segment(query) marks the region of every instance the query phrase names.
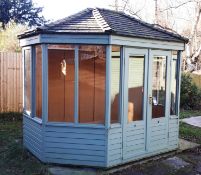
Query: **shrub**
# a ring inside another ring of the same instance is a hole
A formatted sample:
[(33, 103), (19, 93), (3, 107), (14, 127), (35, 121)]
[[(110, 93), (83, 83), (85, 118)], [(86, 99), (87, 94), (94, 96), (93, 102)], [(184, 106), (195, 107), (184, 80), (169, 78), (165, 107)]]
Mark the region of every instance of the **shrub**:
[(3, 112), (5, 113), (0, 113), (0, 122), (3, 121), (21, 121), (22, 119), (22, 113), (18, 112)]
[(201, 103), (201, 89), (198, 88), (192, 81), (192, 79), (189, 74), (185, 73), (182, 73), (181, 82), (181, 93), (180, 98), (181, 96), (180, 103), (180, 107), (184, 109), (198, 109), (200, 107)]

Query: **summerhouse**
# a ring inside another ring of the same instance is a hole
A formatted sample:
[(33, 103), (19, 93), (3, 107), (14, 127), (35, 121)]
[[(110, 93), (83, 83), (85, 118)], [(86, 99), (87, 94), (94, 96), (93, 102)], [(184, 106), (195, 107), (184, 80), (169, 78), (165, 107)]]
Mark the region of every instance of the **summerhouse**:
[(24, 109), (23, 126), (24, 146), (43, 162), (52, 163), (101, 167), (109, 167), (174, 150), (178, 148), (179, 108), (181, 53), (184, 50), (186, 39), (177, 34), (139, 20), (124, 13), (98, 8), (89, 8), (76, 14), (28, 32), (19, 35), (20, 43), (23, 49), (24, 79)]

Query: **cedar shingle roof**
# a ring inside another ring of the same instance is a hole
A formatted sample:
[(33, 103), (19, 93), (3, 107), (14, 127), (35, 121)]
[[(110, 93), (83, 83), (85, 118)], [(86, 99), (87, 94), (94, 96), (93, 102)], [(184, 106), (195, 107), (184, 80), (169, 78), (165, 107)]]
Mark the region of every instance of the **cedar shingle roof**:
[(123, 36), (136, 37), (161, 40), (170, 41), (183, 42), (187, 42), (188, 40), (180, 35), (166, 30), (144, 22), (128, 15), (122, 12), (118, 12), (106, 9), (97, 8), (93, 9), (92, 8), (88, 8), (74, 15), (68, 17), (49, 24), (41, 27), (39, 27), (34, 30), (26, 32), (18, 37), (20, 38), (24, 38), (42, 33), (50, 34), (78, 34), (76, 33), (85, 34), (110, 34), (119, 35)]

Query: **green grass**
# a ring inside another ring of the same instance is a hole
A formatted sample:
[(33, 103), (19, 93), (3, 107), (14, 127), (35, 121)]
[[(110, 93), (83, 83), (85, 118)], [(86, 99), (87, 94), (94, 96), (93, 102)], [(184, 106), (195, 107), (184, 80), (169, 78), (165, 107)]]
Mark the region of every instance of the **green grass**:
[[(186, 124), (182, 122), (180, 122), (180, 129), (179, 127), (180, 138), (181, 138), (197, 143), (201, 144), (201, 128), (196, 127)], [(201, 116), (201, 110), (181, 110), (180, 115), (180, 119), (188, 118), (194, 116)]]
[(201, 116), (201, 110), (181, 110), (180, 113), (180, 119), (188, 118), (194, 116)]
[(180, 122), (180, 129), (179, 127), (180, 138), (182, 138), (196, 143), (201, 144), (201, 128), (196, 127), (186, 124), (182, 122)]
[(43, 164), (39, 161), (23, 148), (22, 143), (22, 122), (20, 118), (14, 118), (14, 122), (12, 117), (10, 118), (11, 120), (6, 119), (6, 120), (2, 118), (0, 118), (0, 175), (35, 175), (44, 174), (45, 168), (46, 170), (46, 165)]

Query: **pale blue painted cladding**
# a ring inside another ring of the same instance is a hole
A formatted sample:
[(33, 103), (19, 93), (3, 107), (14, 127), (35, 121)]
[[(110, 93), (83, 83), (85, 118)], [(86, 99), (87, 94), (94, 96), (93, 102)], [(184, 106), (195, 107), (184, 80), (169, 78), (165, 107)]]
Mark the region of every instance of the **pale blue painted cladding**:
[(41, 160), (43, 159), (42, 154), (43, 150), (42, 145), (42, 137), (43, 139), (42, 132), (42, 124), (40, 124), (33, 120), (28, 117), (24, 116), (23, 119), (23, 138), (24, 146), (28, 149), (37, 157)]
[(106, 133), (104, 128), (100, 129), (96, 128), (83, 128), (60, 126), (59, 127), (55, 126), (46, 126), (45, 129), (44, 141), (45, 151), (45, 159), (50, 162), (56, 163), (80, 165), (99, 166), (105, 166), (106, 162), (105, 152), (106, 150)]
[(23, 126), (24, 132), (24, 144), (26, 148), (30, 150), (33, 154), (41, 160), (45, 162), (64, 164), (80, 165), (95, 166), (106, 167), (106, 132), (105, 128), (85, 128), (65, 126), (52, 126), (46, 125), (42, 133), (42, 124), (37, 123), (34, 119), (24, 116)]
[[(152, 143), (147, 151), (143, 152), (143, 149), (145, 145), (145, 140), (144, 129), (146, 129), (142, 126), (139, 126), (131, 128), (126, 128), (127, 133), (126, 134), (127, 143), (124, 147), (123, 145), (122, 138), (122, 128), (113, 128), (109, 129), (108, 141), (109, 145), (108, 146), (109, 152), (108, 159), (109, 159), (108, 163), (108, 167), (114, 166), (120, 164), (148, 157), (162, 153), (170, 151), (172, 151), (178, 148), (179, 134), (178, 119), (177, 117), (173, 118), (169, 117), (169, 125), (168, 129), (169, 131), (168, 144), (166, 144), (166, 148), (161, 147), (156, 144), (162, 145), (164, 144), (164, 140), (167, 140), (167, 132), (165, 129), (165, 123), (161, 121), (161, 123), (156, 121), (152, 123), (151, 132), (150, 136), (151, 138)], [(129, 156), (125, 156), (124, 154), (124, 160), (123, 158), (123, 149), (127, 149), (124, 153), (126, 152), (131, 155)], [(155, 146), (155, 149), (152, 148)], [(141, 152), (141, 154), (138, 153)]]
[[(143, 127), (139, 127), (135, 129), (131, 130), (128, 127), (127, 138), (127, 146), (123, 148), (122, 139), (122, 127), (112, 128), (108, 129), (108, 164), (106, 165), (106, 148), (107, 131), (103, 128), (77, 128), (62, 126), (46, 126), (44, 133), (44, 139), (42, 133), (42, 125), (33, 120), (28, 117), (24, 117), (23, 127), (24, 131), (24, 144), (26, 148), (30, 150), (33, 154), (41, 160), (47, 162), (65, 164), (81, 165), (96, 166), (104, 167), (108, 166), (114, 166), (118, 164), (125, 163), (130, 161), (139, 159), (143, 157), (147, 157), (172, 150), (176, 149), (178, 146), (178, 118), (169, 118), (169, 136), (168, 145), (166, 149), (159, 148), (155, 150), (139, 155), (134, 156), (137, 153), (144, 147), (144, 135), (141, 134), (145, 132)], [(152, 133), (152, 140), (156, 140), (157, 143), (163, 140), (163, 131), (157, 131), (153, 130), (155, 134)], [(123, 160), (123, 149), (126, 149), (126, 150), (131, 156)], [(163, 126), (163, 122), (162, 124), (159, 127)], [(140, 145), (139, 147), (136, 145)]]
[(122, 128), (120, 127), (116, 128), (113, 128), (109, 129), (108, 134), (108, 162), (109, 166), (116, 165), (116, 164), (120, 164), (122, 161), (122, 152), (123, 148), (122, 141)]

